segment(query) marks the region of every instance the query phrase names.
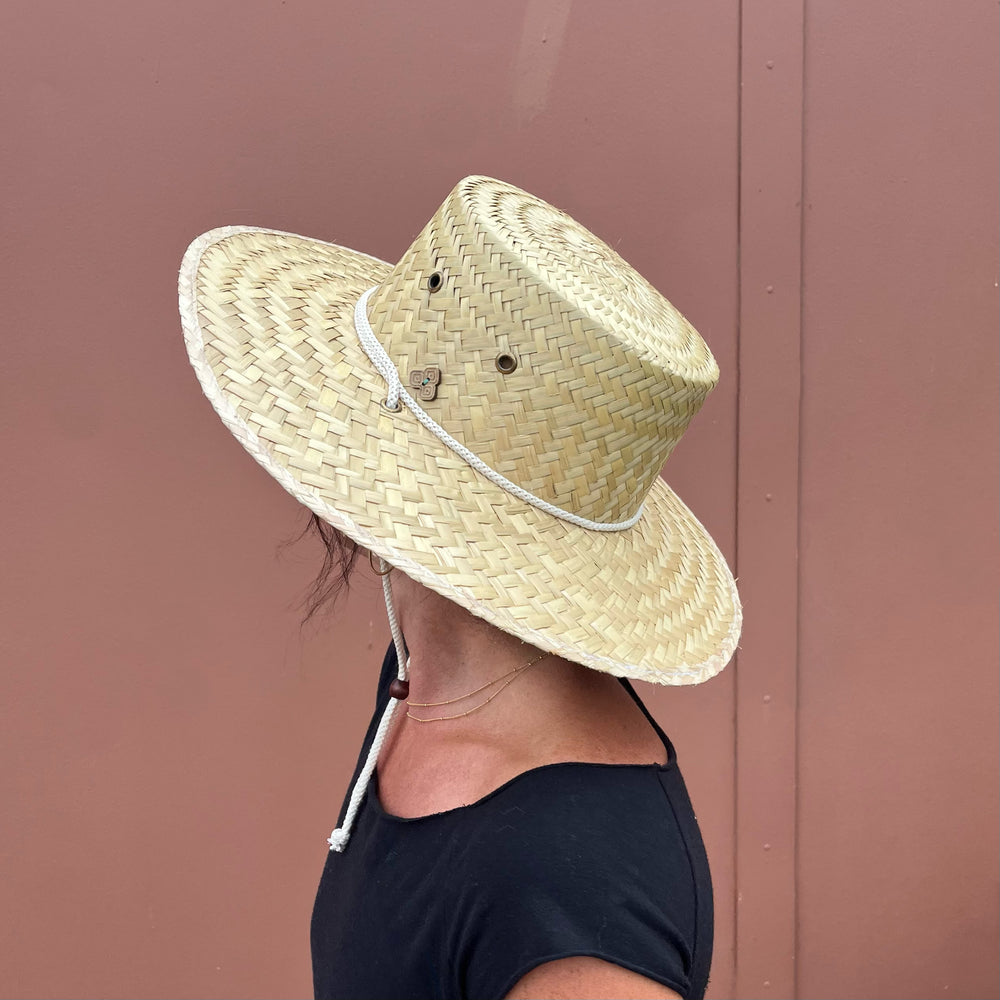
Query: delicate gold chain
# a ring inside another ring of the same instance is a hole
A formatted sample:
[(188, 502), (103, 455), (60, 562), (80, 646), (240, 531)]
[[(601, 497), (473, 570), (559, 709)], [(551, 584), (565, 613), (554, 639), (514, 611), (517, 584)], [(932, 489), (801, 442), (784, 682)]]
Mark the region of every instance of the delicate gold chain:
[[(446, 721), (464, 717), (484, 707), (496, 697), (522, 673), (541, 660), (548, 656), (546, 651), (522, 666), (517, 667), (474, 690), (456, 698), (439, 702), (425, 703), (419, 703), (407, 701), (407, 711), (406, 716), (416, 722), (422, 723), (438, 721)], [(479, 704), (465, 712), (444, 716), (428, 718), (422, 718), (412, 715), (410, 707), (438, 707), (451, 704), (465, 700), (502, 681), (504, 681), (496, 691)]]
[(543, 652), (542, 654), (523, 665), (514, 668), (505, 674), (493, 679), (480, 687), (468, 693), (455, 698), (437, 702), (421, 703), (407, 701), (407, 705), (413, 707), (439, 707), (455, 703), (466, 699), (517, 673), (527, 669), (549, 654)]

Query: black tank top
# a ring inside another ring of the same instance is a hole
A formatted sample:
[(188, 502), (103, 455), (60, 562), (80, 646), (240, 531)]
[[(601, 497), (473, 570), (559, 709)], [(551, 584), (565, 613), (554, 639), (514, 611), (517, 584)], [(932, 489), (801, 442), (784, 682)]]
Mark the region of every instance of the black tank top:
[[(620, 965), (661, 983), (688, 999), (704, 996), (712, 953), (713, 918), (710, 876), (702, 841), (672, 746), (625, 680), (621, 681), (663, 740), (669, 758), (666, 765), (555, 763), (524, 772), (471, 805), (411, 820), (392, 816), (381, 809), (375, 777), (367, 791), (345, 851), (328, 853), (313, 911), (311, 936), (315, 995), (318, 1000), (460, 1000), (501, 1000), (528, 971), (545, 962), (572, 956), (592, 956)], [(391, 645), (382, 668), (376, 709), (355, 772), (355, 781), (388, 698), (388, 685), (396, 673), (396, 654)]]

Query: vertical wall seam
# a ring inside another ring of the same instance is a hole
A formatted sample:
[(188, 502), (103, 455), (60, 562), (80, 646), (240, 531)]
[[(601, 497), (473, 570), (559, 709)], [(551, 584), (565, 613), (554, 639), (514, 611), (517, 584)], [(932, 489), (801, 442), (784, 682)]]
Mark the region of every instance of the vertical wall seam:
[(796, 511), (796, 589), (795, 655), (794, 766), (795, 798), (794, 819), (794, 919), (793, 968), (795, 996), (800, 997), (800, 925), (801, 919), (800, 896), (801, 863), (800, 846), (801, 805), (799, 771), (801, 757), (800, 726), (802, 591), (802, 520), (803, 410), (804, 370), (803, 358), (804, 338), (805, 259), (806, 167), (806, 112), (807, 20), (809, 12), (809, 0), (802, 0), (801, 44), (799, 225), (798, 380), (797, 411), (796, 419), (798, 452), (796, 458), (797, 478)]
[[(743, 65), (743, 30), (744, 0), (739, 0), (737, 23), (737, 66), (736, 89), (737, 113), (736, 140), (736, 243), (735, 352), (736, 360), (735, 387), (737, 404), (735, 408), (734, 543), (734, 573), (738, 584), (740, 569), (739, 561), (741, 518), (740, 503), (740, 423), (741, 373), (742, 257), (742, 138), (743, 118), (742, 95)], [(739, 892), (740, 880), (737, 819), (738, 815), (740, 766), (739, 747), (738, 677), (740, 669), (740, 657), (738, 645), (733, 665), (735, 677), (732, 705), (732, 730), (733, 776), (732, 799), (734, 837), (732, 845), (733, 882), (732, 890), (733, 922), (733, 957), (731, 993), (739, 981), (739, 961), (740, 919)]]
[(739, 186), (738, 261), (737, 570), (747, 612), (736, 677), (734, 744), (736, 919), (735, 996), (779, 998), (797, 996), (798, 856), (798, 725), (801, 451), (801, 391), (804, 105), (804, 0), (774, 0), (773, 4), (740, 5)]

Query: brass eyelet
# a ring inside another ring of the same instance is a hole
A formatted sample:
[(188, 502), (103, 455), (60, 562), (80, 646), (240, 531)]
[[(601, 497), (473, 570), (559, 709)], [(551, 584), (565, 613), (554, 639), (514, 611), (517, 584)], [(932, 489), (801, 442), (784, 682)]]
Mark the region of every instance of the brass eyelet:
[(518, 366), (518, 361), (512, 354), (504, 352), (498, 355), (495, 361), (495, 366), (498, 371), (503, 374), (509, 374), (516, 370)]
[(382, 408), (388, 412), (393, 413), (397, 413), (401, 411), (402, 407), (401, 401), (397, 400), (396, 405), (392, 407), (388, 405), (388, 397), (381, 403)]
[(437, 291), (443, 286), (443, 276), (441, 272), (435, 271), (427, 278), (427, 288), (432, 293)]

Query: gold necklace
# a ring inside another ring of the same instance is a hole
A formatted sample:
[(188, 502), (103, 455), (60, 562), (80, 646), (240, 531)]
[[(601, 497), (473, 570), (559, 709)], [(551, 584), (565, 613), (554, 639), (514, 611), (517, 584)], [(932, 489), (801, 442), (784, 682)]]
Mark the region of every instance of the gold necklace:
[[(437, 702), (421, 703), (407, 701), (407, 708), (406, 717), (418, 723), (425, 723), (439, 721), (446, 721), (464, 717), (484, 707), (496, 697), (522, 673), (535, 664), (550, 654), (544, 652), (527, 663), (515, 668), (472, 691), (455, 698)], [(503, 681), (500, 687), (480, 703), (468, 711), (451, 715), (427, 718), (422, 718), (412, 715), (410, 707), (441, 707), (463, 701)]]

